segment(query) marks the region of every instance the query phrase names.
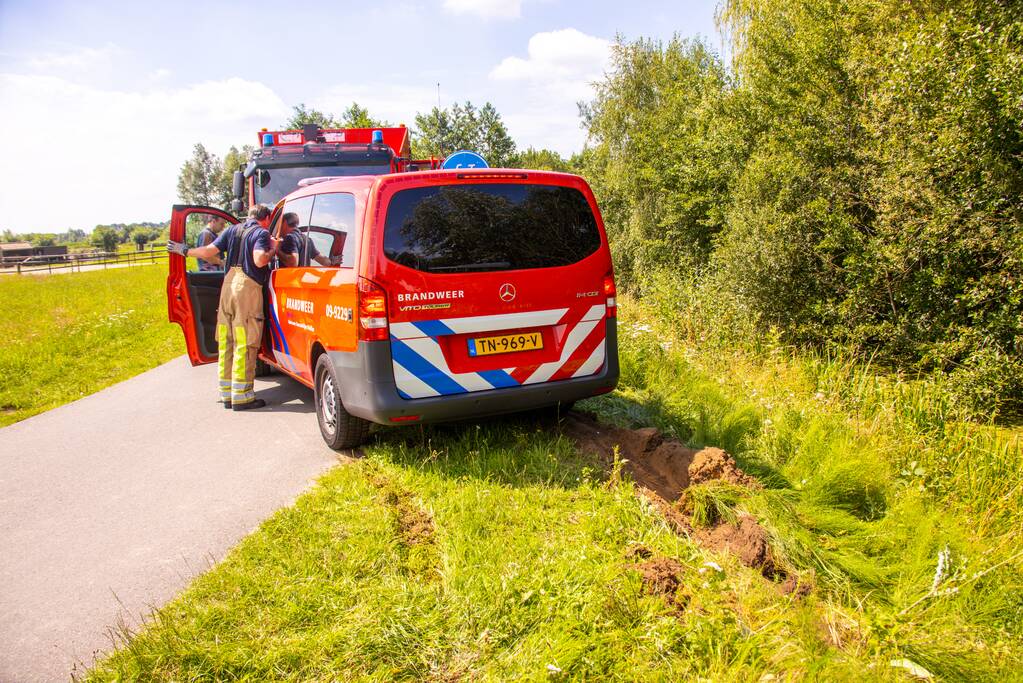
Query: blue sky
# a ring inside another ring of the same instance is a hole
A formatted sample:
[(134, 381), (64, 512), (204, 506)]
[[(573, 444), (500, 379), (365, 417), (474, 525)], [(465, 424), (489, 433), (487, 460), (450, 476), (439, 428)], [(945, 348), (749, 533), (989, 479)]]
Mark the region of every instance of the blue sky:
[(587, 98), (606, 64), (608, 48), (617, 33), (627, 38), (703, 35), (721, 49), (713, 20), (714, 0), (667, 2), (569, 2), (565, 0), (428, 0), (390, 3), (312, 2), (299, 6), (255, 1), (246, 3), (28, 2), (0, 0), (0, 122), (6, 158), (0, 166), (0, 227), (20, 231), (91, 228), (98, 223), (166, 219), (175, 200), (177, 172), (197, 141), (221, 155), (232, 144), (255, 143), (258, 128), (279, 126), (297, 102), (338, 113), (354, 99), (377, 116), (411, 125), (415, 114), (436, 105), (438, 82), (442, 107), (457, 101), (494, 102), (519, 146), (551, 147), (566, 155), (584, 146), (574, 102)]

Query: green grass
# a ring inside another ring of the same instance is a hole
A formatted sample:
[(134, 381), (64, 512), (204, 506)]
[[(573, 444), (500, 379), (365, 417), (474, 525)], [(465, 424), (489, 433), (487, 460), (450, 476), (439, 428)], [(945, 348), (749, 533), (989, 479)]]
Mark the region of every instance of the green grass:
[(156, 366), (184, 352), (184, 343), (179, 327), (168, 323), (165, 288), (166, 266), (139, 267), (44, 276), (5, 276), (0, 279), (0, 308), (4, 313), (0, 336), (0, 427), (87, 395)]
[[(804, 601), (780, 594), (777, 586), (733, 558), (676, 535), (634, 493), (631, 482), (607, 483), (598, 467), (549, 426), (528, 418), (385, 431), (367, 450), (364, 458), (330, 472), (292, 508), (281, 510), (91, 672), (91, 680), (561, 680), (761, 680), (766, 673), (788, 680), (909, 680), (903, 659), (943, 680), (1007, 680), (1023, 669), (1023, 576), (1019, 557), (1023, 483), (1018, 433), (947, 420), (940, 386), (886, 378), (843, 360), (806, 357), (775, 346), (729, 351), (683, 343), (635, 305), (625, 305), (621, 332), (623, 379), (619, 392), (582, 404), (608, 421), (626, 425), (655, 425), (691, 444), (723, 446), (766, 485), (761, 491), (704, 486), (691, 497), (704, 517), (750, 512), (768, 528), (780, 565), (816, 585)], [(690, 606), (679, 618), (660, 597), (646, 595), (625, 549), (638, 542), (681, 562)], [(432, 532), (410, 537), (408, 521), (432, 518)], [(934, 581), (939, 553), (947, 553), (946, 567)]]

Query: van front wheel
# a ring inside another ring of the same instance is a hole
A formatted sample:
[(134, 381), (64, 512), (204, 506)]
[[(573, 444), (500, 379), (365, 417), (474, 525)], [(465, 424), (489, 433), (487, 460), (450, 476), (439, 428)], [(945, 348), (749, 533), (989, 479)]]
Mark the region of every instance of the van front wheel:
[(343, 406), (335, 371), (328, 355), (323, 353), (317, 361), (315, 371), (315, 390), (314, 395), (318, 422), (322, 437), (329, 447), (335, 450), (355, 448), (366, 441), (369, 430), (369, 422), (348, 413)]

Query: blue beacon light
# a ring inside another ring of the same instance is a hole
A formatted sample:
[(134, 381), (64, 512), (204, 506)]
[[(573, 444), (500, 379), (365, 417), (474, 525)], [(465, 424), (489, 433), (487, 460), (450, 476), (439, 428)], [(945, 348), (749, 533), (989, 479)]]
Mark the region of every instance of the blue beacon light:
[(262, 143), (264, 147), (269, 146), (273, 146), (273, 134), (269, 133), (265, 133), (262, 137)]
[(374, 130), (372, 133), (372, 139), (371, 137), (372, 144), (383, 144), (383, 134), (381, 130)]

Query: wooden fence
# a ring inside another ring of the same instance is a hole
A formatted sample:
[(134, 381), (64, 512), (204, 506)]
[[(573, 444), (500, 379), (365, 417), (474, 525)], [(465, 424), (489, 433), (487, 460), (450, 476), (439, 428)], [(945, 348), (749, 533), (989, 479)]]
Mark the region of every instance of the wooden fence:
[(46, 272), (53, 273), (69, 272), (141, 265), (146, 265), (166, 260), (169, 254), (165, 248), (155, 248), (149, 250), (129, 252), (98, 252), (62, 255), (58, 257), (52, 256), (39, 256), (26, 258), (18, 257), (4, 258), (0, 259), (0, 274), (22, 274)]

